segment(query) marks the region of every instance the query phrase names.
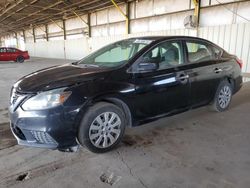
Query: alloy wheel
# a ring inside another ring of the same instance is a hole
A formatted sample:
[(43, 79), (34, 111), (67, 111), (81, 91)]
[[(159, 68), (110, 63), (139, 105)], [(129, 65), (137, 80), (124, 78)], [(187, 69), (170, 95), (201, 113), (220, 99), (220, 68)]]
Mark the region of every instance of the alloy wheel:
[(219, 93), (218, 102), (219, 102), (219, 106), (224, 109), (229, 105), (231, 99), (231, 95), (232, 95), (231, 89), (230, 87), (226, 85), (227, 86), (222, 87)]
[(104, 112), (96, 117), (92, 123), (89, 129), (89, 137), (91, 142), (95, 147), (102, 148), (107, 148), (114, 144), (117, 140), (119, 137), (121, 133), (121, 120), (119, 116), (116, 113), (112, 112)]

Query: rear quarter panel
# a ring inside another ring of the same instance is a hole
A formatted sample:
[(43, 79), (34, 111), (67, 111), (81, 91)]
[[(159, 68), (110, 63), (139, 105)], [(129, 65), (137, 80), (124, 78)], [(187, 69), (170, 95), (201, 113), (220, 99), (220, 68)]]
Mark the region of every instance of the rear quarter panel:
[(30, 59), (30, 57), (28, 51), (24, 51), (23, 50), (22, 55), (24, 58), (25, 59)]
[(235, 94), (242, 86), (242, 74), (241, 69), (237, 62), (235, 58), (236, 57), (232, 55), (228, 55), (228, 57), (225, 57), (223, 62), (222, 62), (220, 66), (222, 67), (223, 71), (223, 75), (222, 79), (230, 79), (228, 80), (233, 83), (230, 84), (232, 84), (234, 91)]

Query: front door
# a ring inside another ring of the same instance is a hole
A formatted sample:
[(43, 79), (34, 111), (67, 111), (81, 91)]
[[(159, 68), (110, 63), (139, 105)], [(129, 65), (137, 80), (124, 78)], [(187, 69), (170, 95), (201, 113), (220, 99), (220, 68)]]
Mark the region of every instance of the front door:
[(6, 61), (7, 60), (6, 53), (7, 55), (6, 51), (6, 48), (0, 48), (0, 61)]
[[(158, 117), (156, 116), (166, 115), (170, 113), (176, 113), (189, 107), (189, 93), (190, 87), (188, 75), (186, 70), (179, 71), (178, 67), (182, 67), (184, 63), (182, 43), (179, 41), (172, 41), (168, 41), (162, 42), (157, 45), (144, 54), (143, 56), (136, 61), (133, 70), (135, 71), (133, 80), (137, 96), (136, 103), (136, 116), (142, 119), (148, 119)], [(150, 63), (156, 64), (156, 69), (149, 71), (145, 71), (139, 67), (140, 65)]]

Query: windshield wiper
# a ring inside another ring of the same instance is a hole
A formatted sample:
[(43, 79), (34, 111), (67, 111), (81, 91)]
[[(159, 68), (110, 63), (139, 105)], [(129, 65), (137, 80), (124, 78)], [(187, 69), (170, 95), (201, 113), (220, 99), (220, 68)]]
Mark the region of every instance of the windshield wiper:
[(78, 66), (83, 67), (94, 67), (98, 68), (99, 66), (100, 65), (92, 64), (78, 64)]
[(70, 63), (73, 65), (77, 65), (78, 63), (78, 61)]

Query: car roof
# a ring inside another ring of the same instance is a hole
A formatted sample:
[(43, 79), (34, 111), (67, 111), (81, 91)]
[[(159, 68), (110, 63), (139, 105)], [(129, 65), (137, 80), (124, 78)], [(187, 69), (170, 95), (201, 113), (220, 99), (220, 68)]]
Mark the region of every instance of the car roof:
[(18, 49), (14, 47), (0, 47), (0, 48), (4, 48), (13, 49)]
[(169, 35), (167, 36), (150, 36), (134, 37), (130, 38), (132, 39), (153, 40), (156, 42), (158, 42), (169, 39), (179, 39), (188, 40), (186, 39), (191, 40), (197, 40), (202, 41), (206, 43), (208, 43), (221, 49), (224, 50), (224, 49), (210, 41), (203, 38), (196, 37), (192, 36), (178, 35)]
[[(169, 35), (167, 36), (147, 36), (137, 37), (133, 37), (131, 38), (138, 39), (153, 40), (158, 40), (173, 39), (190, 39), (207, 41), (207, 40), (202, 38), (190, 36), (180, 35)], [(209, 40), (208, 42), (210, 42)]]

